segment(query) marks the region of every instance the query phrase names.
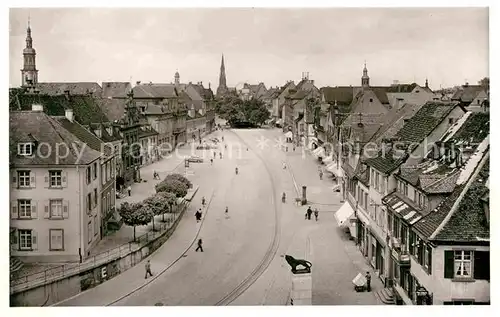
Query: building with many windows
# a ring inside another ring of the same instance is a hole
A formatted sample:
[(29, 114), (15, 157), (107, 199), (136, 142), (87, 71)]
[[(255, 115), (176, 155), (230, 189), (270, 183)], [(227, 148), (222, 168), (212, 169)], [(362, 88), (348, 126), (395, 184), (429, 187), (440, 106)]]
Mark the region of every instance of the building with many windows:
[(101, 219), (99, 194), (101, 190), (100, 173), (101, 153), (84, 144), (79, 138), (62, 126), (58, 120), (44, 113), (42, 105), (33, 105), (32, 111), (14, 111), (10, 113), (10, 202), (10, 245), (11, 255), (26, 262), (59, 262), (83, 260), (89, 253), (91, 249), (100, 239), (100, 227)]

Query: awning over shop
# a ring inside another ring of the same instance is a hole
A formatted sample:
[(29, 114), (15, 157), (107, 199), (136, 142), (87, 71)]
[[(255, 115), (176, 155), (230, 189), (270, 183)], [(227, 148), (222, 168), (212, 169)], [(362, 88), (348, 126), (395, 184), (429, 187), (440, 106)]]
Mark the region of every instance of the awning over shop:
[(312, 154), (313, 156), (318, 157), (324, 157), (325, 151), (326, 150), (322, 147), (319, 147), (313, 151)]
[(293, 133), (291, 131), (287, 131), (289, 132), (285, 133), (285, 137), (288, 138), (293, 138)]
[(326, 168), (327, 170), (328, 171), (332, 173), (339, 178), (342, 178), (343, 176), (342, 170), (339, 165), (338, 167), (336, 161), (333, 162), (329, 163)]
[(345, 225), (349, 225), (349, 218), (354, 214), (354, 210), (348, 202), (345, 202), (339, 210), (335, 213), (335, 217), (339, 226), (340, 227)]

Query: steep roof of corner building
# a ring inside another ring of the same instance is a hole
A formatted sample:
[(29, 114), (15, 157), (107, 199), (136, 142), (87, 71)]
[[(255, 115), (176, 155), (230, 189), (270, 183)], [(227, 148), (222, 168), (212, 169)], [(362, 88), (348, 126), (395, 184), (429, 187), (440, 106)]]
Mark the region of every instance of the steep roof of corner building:
[(91, 93), (97, 96), (101, 96), (102, 92), (102, 88), (98, 83), (94, 82), (42, 82), (36, 84), (36, 88), (40, 91), (40, 94), (55, 95), (60, 95), (65, 94), (65, 91), (69, 91), (70, 95), (86, 95)]
[(478, 174), (474, 177), (468, 180), (468, 184), (464, 183), (457, 186), (450, 196), (444, 200), (431, 212), (414, 225), (415, 230), (427, 239), (433, 240), (437, 242), (470, 242), (489, 241), (490, 231), (482, 205), (481, 198), (490, 191), (486, 185), (486, 181), (489, 177), (489, 155)]
[(153, 98), (174, 98), (178, 97), (178, 93), (176, 89), (174, 84), (169, 84), (150, 83), (144, 84), (136, 85), (133, 89), (134, 98), (140, 98), (144, 99)]
[(485, 90), (483, 86), (479, 85), (464, 85), (459, 89), (457, 90), (451, 98), (453, 100), (459, 100), (463, 102), (469, 103), (473, 101), (480, 91)]
[(420, 109), (395, 135), (402, 141), (415, 142), (420, 143), (459, 105), (456, 103), (450, 103), (438, 102), (432, 101), (434, 102), (428, 102), (420, 108)]
[(194, 110), (197, 112), (201, 109), (203, 108), (203, 101), (201, 100), (193, 100), (189, 94), (185, 92), (181, 92), (179, 96), (181, 102), (185, 104), (187, 106), (188, 110), (192, 108), (190, 107), (194, 107)]
[(92, 149), (99, 152), (104, 151), (103, 154), (107, 155), (111, 154), (111, 149), (107, 147), (104, 147), (104, 142), (94, 134), (78, 123), (69, 121), (66, 117), (59, 116), (55, 116), (54, 119), (59, 122), (60, 125), (76, 137), (82, 142), (87, 145)]
[(127, 98), (127, 94), (130, 90), (132, 88), (130, 83), (128, 82), (103, 82), (102, 85), (102, 97), (105, 98)]
[[(73, 165), (80, 164), (85, 165), (99, 158), (101, 153), (84, 144), (80, 139), (67, 130), (55, 119), (40, 111), (14, 111), (10, 113), (9, 123), (9, 127), (11, 134), (10, 138), (15, 142), (23, 142), (29, 135), (40, 144), (43, 142), (45, 146), (39, 146), (38, 151), (35, 151), (36, 154), (30, 157), (14, 155), (11, 156), (11, 163), (18, 165)], [(68, 155), (58, 155), (55, 150), (57, 146), (60, 148), (60, 154), (64, 152), (63, 143), (69, 148)]]
[[(208, 92), (207, 94), (207, 90), (212, 91), (204, 88), (203, 85), (199, 84), (190, 84), (194, 89), (198, 95), (199, 96), (199, 100), (207, 100), (211, 99), (210, 93)], [(192, 96), (190, 97), (195, 98), (196, 101), (198, 97), (196, 96)], [(187, 90), (185, 91), (189, 94), (190, 93), (189, 90)]]
[(75, 120), (84, 125), (92, 123), (105, 122), (109, 121), (105, 114), (101, 109), (99, 103), (101, 99), (86, 95), (72, 95), (68, 98), (64, 95), (31, 94), (26, 92), (21, 89), (11, 91), (9, 98), (9, 106), (10, 110), (21, 110), (30, 111), (33, 104), (41, 104), (48, 115), (59, 116), (63, 116), (66, 109), (73, 109)]

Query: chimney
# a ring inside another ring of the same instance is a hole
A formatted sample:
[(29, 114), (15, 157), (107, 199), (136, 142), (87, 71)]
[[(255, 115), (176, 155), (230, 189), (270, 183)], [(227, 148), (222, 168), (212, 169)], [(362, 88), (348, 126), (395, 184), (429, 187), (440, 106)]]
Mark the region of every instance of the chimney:
[(66, 109), (65, 112), (65, 117), (66, 117), (68, 121), (73, 122), (74, 117), (73, 116), (73, 110), (71, 109)]
[(33, 104), (32, 107), (32, 111), (43, 112), (43, 105), (39, 104)]
[(136, 81), (136, 85), (140, 85), (141, 83), (141, 81)]

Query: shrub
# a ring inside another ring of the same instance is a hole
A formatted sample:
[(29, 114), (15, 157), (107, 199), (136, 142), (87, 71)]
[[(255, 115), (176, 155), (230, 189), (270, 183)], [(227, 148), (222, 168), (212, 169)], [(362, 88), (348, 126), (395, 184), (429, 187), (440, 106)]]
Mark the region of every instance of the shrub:
[(186, 196), (188, 188), (185, 184), (179, 181), (174, 179), (170, 179), (169, 181), (164, 181), (158, 184), (155, 188), (157, 193), (164, 192), (168, 192), (172, 193), (177, 197), (182, 197)]
[(170, 174), (165, 177), (164, 181), (176, 180), (179, 181), (187, 186), (187, 188), (191, 188), (192, 187), (192, 183), (184, 176), (180, 174), (176, 173), (172, 174)]

